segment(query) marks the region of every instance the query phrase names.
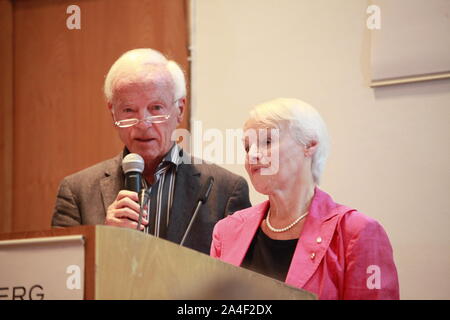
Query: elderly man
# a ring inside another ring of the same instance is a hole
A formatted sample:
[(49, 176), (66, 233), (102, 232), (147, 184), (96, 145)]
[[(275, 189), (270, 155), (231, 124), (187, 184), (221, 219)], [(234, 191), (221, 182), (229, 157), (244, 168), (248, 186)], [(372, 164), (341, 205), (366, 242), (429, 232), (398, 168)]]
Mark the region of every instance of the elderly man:
[(192, 217), (202, 186), (206, 184), (209, 177), (214, 177), (214, 184), (207, 202), (201, 207), (185, 242), (186, 246), (207, 254), (211, 245), (213, 227), (218, 220), (236, 211), (250, 206), (247, 183), (243, 178), (215, 165), (202, 163), (198, 164), (171, 139), (172, 134), (183, 117), (186, 100), (186, 88), (184, 74), (176, 63), (168, 60), (160, 53), (151, 49), (135, 49), (125, 53), (113, 64), (106, 78), (104, 88), (108, 108), (121, 140), (125, 146), (124, 151), (112, 159), (97, 164), (67, 177), (61, 182), (57, 196), (52, 225), (65, 227), (86, 224), (102, 224), (137, 229), (140, 209), (138, 194), (124, 189), (124, 174), (121, 166), (123, 157), (130, 153), (137, 153), (144, 159), (145, 167), (143, 174), (145, 186), (150, 190), (149, 211), (142, 220), (141, 230), (176, 243), (180, 243)]

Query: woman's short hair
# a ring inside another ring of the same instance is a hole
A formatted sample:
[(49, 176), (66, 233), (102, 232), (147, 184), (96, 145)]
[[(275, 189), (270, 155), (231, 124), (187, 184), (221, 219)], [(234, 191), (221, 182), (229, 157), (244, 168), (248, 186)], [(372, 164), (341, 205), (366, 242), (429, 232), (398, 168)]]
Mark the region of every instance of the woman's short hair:
[(282, 123), (288, 123), (288, 129), (296, 141), (302, 144), (309, 146), (312, 141), (317, 142), (317, 148), (312, 157), (312, 175), (315, 183), (319, 184), (321, 175), (323, 171), (330, 148), (330, 144), (329, 137), (326, 125), (317, 110), (310, 105), (298, 99), (282, 98), (278, 98), (258, 105), (251, 110), (250, 115), (251, 119), (261, 123), (279, 128)]
[(162, 68), (169, 73), (173, 82), (174, 94), (175, 101), (185, 97), (186, 97), (186, 83), (184, 74), (181, 68), (176, 62), (169, 60), (160, 52), (149, 48), (142, 48), (138, 49), (134, 49), (126, 52), (114, 62), (105, 78), (104, 89), (105, 97), (108, 103), (112, 103), (114, 90), (116, 85), (119, 80), (140, 81), (145, 80), (149, 76), (153, 77), (156, 76), (154, 70)]

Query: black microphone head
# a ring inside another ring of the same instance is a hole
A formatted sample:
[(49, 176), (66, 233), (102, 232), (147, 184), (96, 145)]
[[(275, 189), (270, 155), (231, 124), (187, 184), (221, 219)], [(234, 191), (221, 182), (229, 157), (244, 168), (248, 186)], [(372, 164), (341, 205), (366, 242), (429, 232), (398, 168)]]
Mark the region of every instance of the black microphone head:
[(134, 153), (130, 153), (124, 157), (122, 161), (122, 167), (125, 174), (129, 172), (137, 172), (142, 173), (144, 170), (144, 159), (138, 154)]
[(200, 202), (205, 203), (206, 202), (208, 198), (214, 183), (214, 179), (211, 175), (209, 178), (208, 176), (207, 182), (204, 184), (202, 189), (200, 193), (199, 201), (202, 201)]

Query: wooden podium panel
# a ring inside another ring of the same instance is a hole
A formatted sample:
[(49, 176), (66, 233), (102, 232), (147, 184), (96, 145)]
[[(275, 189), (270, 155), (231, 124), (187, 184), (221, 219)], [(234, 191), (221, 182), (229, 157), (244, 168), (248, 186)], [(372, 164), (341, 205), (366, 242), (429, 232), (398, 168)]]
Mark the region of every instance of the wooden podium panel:
[(66, 235), (83, 235), (85, 239), (85, 299), (156, 299), (187, 300), (227, 300), (242, 299), (261, 300), (316, 299), (315, 295), (306, 291), (291, 287), (284, 283), (248, 270), (231, 265), (210, 257), (204, 254), (152, 236), (134, 230), (103, 226), (84, 226), (69, 228), (53, 229), (48, 231), (16, 233), (0, 235), (0, 240), (57, 236)]

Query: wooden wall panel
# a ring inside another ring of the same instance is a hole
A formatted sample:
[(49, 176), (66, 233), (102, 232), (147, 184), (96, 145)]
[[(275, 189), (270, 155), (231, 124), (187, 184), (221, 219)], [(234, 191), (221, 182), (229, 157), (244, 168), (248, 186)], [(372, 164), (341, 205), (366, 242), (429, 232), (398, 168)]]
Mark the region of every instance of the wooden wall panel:
[(13, 161), (13, 18), (12, 3), (7, 0), (0, 0), (0, 201), (1, 205), (0, 214), (0, 232), (6, 232), (12, 230), (12, 203)]
[[(14, 138), (14, 193), (13, 197), (14, 213), (12, 227), (14, 231), (38, 230), (49, 227), (58, 185), (64, 176), (116, 155), (123, 147), (112, 124), (102, 93), (103, 80), (111, 64), (124, 52), (132, 48), (149, 47), (159, 50), (179, 62), (189, 75), (188, 52), (187, 6), (185, 0), (92, 0), (64, 1), (42, 0), (38, 1), (16, 0), (14, 4)], [(70, 15), (65, 12), (70, 4), (77, 4), (81, 10), (81, 30), (69, 30), (66, 26), (66, 20)], [(189, 116), (188, 111), (182, 126), (187, 127)]]

